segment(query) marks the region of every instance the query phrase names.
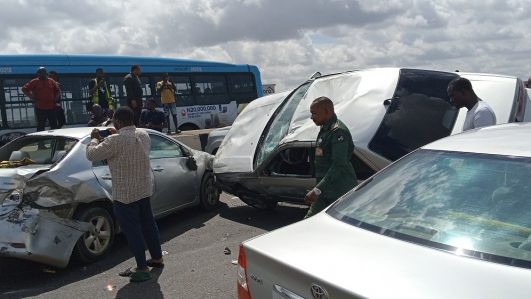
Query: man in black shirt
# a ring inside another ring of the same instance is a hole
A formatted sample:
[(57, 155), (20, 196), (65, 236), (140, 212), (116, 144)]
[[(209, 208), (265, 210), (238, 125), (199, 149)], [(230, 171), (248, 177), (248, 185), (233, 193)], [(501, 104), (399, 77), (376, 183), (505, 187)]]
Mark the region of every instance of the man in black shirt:
[(143, 92), (142, 85), (141, 81), (139, 77), (141, 70), (139, 65), (133, 65), (129, 74), (124, 77), (124, 84), (126, 89), (127, 99), (127, 104), (134, 112), (134, 117), (133, 121), (135, 126), (139, 126), (139, 121), (140, 115), (142, 111), (143, 105), (142, 100)]

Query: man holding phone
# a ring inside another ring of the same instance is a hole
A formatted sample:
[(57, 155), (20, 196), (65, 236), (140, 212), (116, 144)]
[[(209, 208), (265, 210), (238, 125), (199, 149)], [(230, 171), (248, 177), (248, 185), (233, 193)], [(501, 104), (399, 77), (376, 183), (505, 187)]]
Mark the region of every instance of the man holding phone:
[[(150, 198), (153, 193), (153, 181), (149, 159), (150, 147), (151, 142), (148, 134), (145, 130), (136, 128), (133, 124), (134, 112), (128, 107), (119, 107), (113, 115), (113, 123), (116, 129), (112, 128), (107, 129), (109, 136), (103, 139), (99, 129), (95, 128), (91, 134), (91, 140), (86, 149), (86, 156), (88, 160), (93, 161), (107, 160), (112, 178), (112, 190), (113, 212), (127, 240), (129, 248), (135, 256), (136, 267), (130, 268), (120, 273), (121, 276), (129, 276), (131, 282), (139, 282), (148, 280), (152, 278), (149, 267), (164, 267), (159, 232), (151, 210)], [(147, 246), (152, 259), (146, 260), (145, 246)]]

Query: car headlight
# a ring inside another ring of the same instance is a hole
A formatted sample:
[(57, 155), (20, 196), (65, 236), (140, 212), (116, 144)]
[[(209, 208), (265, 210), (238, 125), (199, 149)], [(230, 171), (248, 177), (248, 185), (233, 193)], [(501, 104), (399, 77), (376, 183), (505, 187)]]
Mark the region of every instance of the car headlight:
[(4, 207), (9, 207), (16, 206), (20, 204), (22, 199), (22, 190), (16, 189), (9, 195), (4, 199), (1, 206)]

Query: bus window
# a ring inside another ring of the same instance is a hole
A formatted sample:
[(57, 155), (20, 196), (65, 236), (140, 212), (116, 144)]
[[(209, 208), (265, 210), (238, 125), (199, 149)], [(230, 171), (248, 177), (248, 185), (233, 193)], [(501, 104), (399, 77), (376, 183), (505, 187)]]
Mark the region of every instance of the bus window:
[(196, 97), (196, 101), (198, 105), (221, 104), (227, 104), (231, 102), (231, 100), (227, 92), (227, 88), (226, 84), (225, 77), (221, 75), (211, 75), (209, 76), (196, 76), (195, 79), (194, 89), (193, 91)]
[(176, 101), (176, 106), (191, 106), (196, 105), (192, 96), (192, 90), (191, 86), (190, 77), (186, 76), (171, 76), (170, 79), (175, 84), (177, 96)]
[(228, 77), (229, 86), (229, 90), (231, 94), (231, 99), (236, 100), (238, 104), (243, 103), (248, 103), (253, 100), (257, 98), (256, 88), (252, 76), (249, 74), (229, 74)]
[(32, 79), (32, 77), (25, 78), (11, 78), (3, 80), (3, 85), (5, 100), (5, 105), (7, 121), (7, 128), (15, 128), (36, 127), (36, 122), (33, 102), (23, 94), (22, 89), (23, 85)]

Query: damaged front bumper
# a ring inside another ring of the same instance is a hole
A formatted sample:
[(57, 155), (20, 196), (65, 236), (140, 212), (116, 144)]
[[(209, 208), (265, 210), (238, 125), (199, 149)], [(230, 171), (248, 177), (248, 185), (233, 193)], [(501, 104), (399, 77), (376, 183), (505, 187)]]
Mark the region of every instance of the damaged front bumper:
[(81, 235), (95, 228), (90, 223), (62, 218), (50, 211), (37, 209), (27, 206), (23, 208), (18, 207), (7, 213), (0, 216), (0, 256), (24, 259), (62, 268), (67, 266), (74, 247)]

